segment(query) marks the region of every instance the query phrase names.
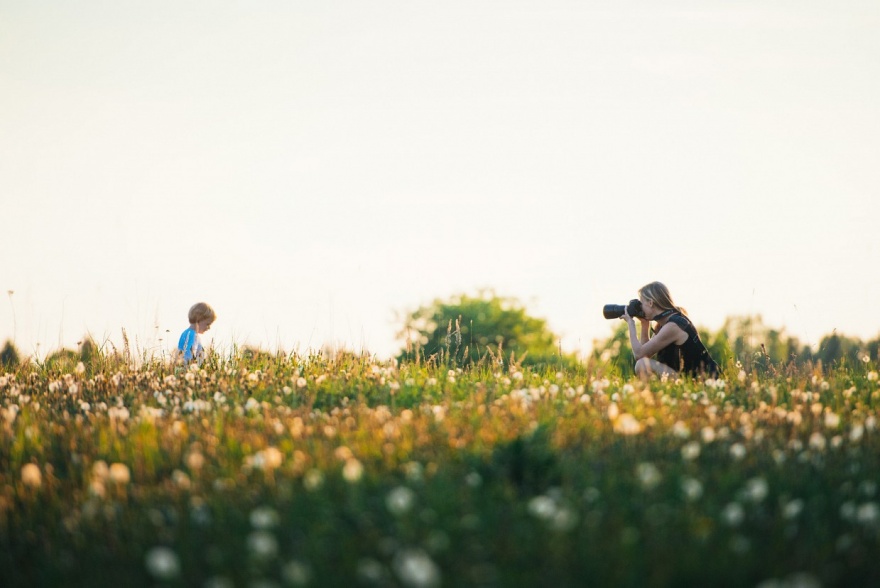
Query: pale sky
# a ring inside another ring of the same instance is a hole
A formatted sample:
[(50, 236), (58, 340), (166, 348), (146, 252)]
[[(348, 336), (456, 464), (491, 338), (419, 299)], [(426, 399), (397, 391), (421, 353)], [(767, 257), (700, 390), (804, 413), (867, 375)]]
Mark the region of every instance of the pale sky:
[(205, 299), (220, 315), (207, 339), (222, 349), (241, 344), (305, 352), (327, 343), (389, 356), (398, 350), (399, 315), (433, 300), (485, 288), (517, 298), (561, 336), (564, 350), (587, 350), (617, 325), (601, 318), (602, 305), (628, 301), (644, 283), (661, 279), (698, 325), (715, 331), (730, 315), (761, 314), (765, 323), (813, 345), (832, 331), (868, 339), (878, 337), (880, 183), (880, 3), (875, 0), (602, 2), (542, 0), (345, 1), (0, 1), (0, 289), (13, 292), (0, 305), (0, 341), (10, 338), (28, 355), (76, 345), (85, 333), (120, 346), (123, 327), (139, 350), (173, 349), (192, 303)]

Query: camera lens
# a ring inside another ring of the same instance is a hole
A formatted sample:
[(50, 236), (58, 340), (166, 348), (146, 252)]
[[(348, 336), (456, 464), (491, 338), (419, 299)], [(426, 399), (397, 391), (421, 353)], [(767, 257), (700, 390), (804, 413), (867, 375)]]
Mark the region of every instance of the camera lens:
[(603, 307), (603, 312), (604, 318), (608, 319), (612, 319), (619, 318), (624, 314), (625, 306), (623, 305), (608, 304)]

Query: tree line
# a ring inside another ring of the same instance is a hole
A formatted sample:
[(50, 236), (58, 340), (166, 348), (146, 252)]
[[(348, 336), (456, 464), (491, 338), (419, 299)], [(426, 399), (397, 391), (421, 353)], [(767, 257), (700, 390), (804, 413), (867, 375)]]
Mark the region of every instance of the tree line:
[[(634, 360), (625, 323), (619, 321), (608, 338), (595, 341), (586, 359), (562, 350), (559, 337), (551, 331), (545, 319), (532, 316), (517, 298), (499, 296), (489, 289), (473, 295), (461, 294), (432, 302), (404, 315), (398, 336), (404, 345), (396, 359), (401, 362), (429, 363), (459, 367), (472, 366), (494, 367), (513, 364), (534, 367), (573, 369), (598, 366), (626, 377), (633, 374)], [(712, 355), (725, 371), (742, 370), (776, 374), (791, 370), (840, 367), (856, 367), (880, 363), (880, 336), (867, 342), (835, 333), (825, 335), (818, 344), (810, 345), (778, 329), (765, 325), (760, 316), (729, 317), (720, 329), (714, 332), (699, 327), (700, 336)], [(48, 367), (67, 368), (81, 361), (87, 365), (97, 358), (104, 357), (103, 348), (89, 337), (85, 337), (77, 350), (62, 349), (48, 356), (41, 364)], [(0, 351), (0, 368), (11, 372), (32, 360), (20, 353), (8, 339)], [(123, 357), (129, 355), (127, 337)], [(111, 354), (118, 355), (114, 347)]]

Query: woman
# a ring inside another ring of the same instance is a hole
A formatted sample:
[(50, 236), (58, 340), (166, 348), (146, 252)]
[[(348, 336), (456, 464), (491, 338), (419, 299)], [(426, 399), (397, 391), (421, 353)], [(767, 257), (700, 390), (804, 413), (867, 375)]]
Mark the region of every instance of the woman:
[[(634, 318), (625, 310), (620, 319), (627, 322), (631, 344), (636, 361), (635, 370), (640, 377), (646, 378), (653, 374), (675, 376), (681, 373), (691, 376), (702, 374), (718, 377), (719, 369), (717, 363), (712, 359), (700, 338), (694, 325), (686, 316), (684, 309), (675, 305), (667, 287), (659, 282), (652, 282), (639, 289), (639, 300), (642, 306), (643, 317), (638, 317), (641, 324), (641, 337), (637, 337)], [(656, 323), (653, 336), (648, 335), (651, 321)]]

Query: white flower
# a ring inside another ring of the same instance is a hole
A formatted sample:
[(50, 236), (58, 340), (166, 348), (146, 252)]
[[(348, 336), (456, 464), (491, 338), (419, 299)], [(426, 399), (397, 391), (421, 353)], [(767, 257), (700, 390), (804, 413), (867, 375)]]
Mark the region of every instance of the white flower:
[(391, 490), (386, 496), (385, 503), (387, 508), (393, 515), (398, 516), (404, 515), (411, 510), (415, 502), (415, 493), (410, 488), (403, 486), (398, 486)]
[(530, 513), (538, 519), (547, 520), (551, 519), (556, 514), (557, 508), (555, 500), (545, 495), (540, 495), (531, 499), (528, 504), (528, 509)]
[(800, 499), (793, 499), (785, 504), (782, 510), (783, 518), (788, 519), (792, 519), (797, 517), (802, 511), (804, 507), (804, 501)]
[(691, 432), (688, 426), (684, 422), (680, 421), (676, 421), (676, 422), (673, 426), (672, 431), (675, 436), (681, 439), (686, 439), (690, 437)]
[(860, 505), (855, 512), (855, 517), (858, 522), (864, 525), (876, 525), (880, 520), (880, 509), (877, 504), (878, 503), (871, 502)]
[(432, 588), (441, 584), (440, 569), (425, 551), (417, 548), (409, 548), (398, 551), (393, 558), (392, 567), (404, 586), (416, 588)]
[(699, 457), (701, 450), (701, 446), (699, 442), (695, 441), (691, 441), (686, 444), (682, 447), (681, 452), (682, 458), (686, 460), (691, 461)]
[(731, 457), (736, 461), (740, 461), (745, 457), (746, 453), (746, 449), (744, 445), (740, 443), (734, 443), (729, 450)]
[(306, 489), (310, 491), (314, 491), (320, 488), (323, 484), (324, 480), (324, 476), (321, 470), (317, 469), (311, 469), (303, 476), (303, 484)]
[(282, 576), (287, 583), (296, 586), (304, 586), (310, 583), (312, 578), (312, 574), (311, 567), (305, 562), (297, 560), (292, 560), (283, 566), (282, 571)]
[(635, 417), (628, 413), (623, 413), (616, 420), (614, 424), (614, 431), (620, 434), (628, 436), (640, 434), (642, 430), (642, 426)]
[(177, 577), (180, 573), (180, 562), (178, 557), (174, 551), (167, 547), (160, 546), (155, 547), (148, 551), (145, 557), (145, 564), (148, 571), (152, 576), (158, 580), (171, 580)]
[(342, 472), (343, 478), (350, 483), (355, 483), (361, 479), (363, 472), (363, 466), (360, 461), (355, 458), (349, 458), (344, 464)]
[(828, 411), (825, 415), (824, 424), (825, 428), (832, 429), (836, 429), (840, 424), (841, 419), (839, 415)]
[(741, 504), (735, 502), (731, 502), (726, 505), (722, 511), (722, 518), (727, 525), (734, 527), (741, 524), (745, 516), (745, 512)]
[(636, 475), (644, 490), (651, 490), (657, 486), (662, 480), (662, 476), (658, 468), (651, 463), (645, 462), (637, 464), (636, 471)]
[(744, 491), (745, 498), (746, 498), (752, 502), (757, 503), (763, 501), (766, 497), (768, 493), (768, 485), (765, 479), (761, 477), (756, 477), (747, 481)]
[(270, 507), (259, 507), (251, 511), (249, 518), (251, 526), (256, 529), (261, 530), (265, 530), (270, 529), (278, 525), (279, 521), (279, 516), (277, 512)]
[(271, 533), (262, 530), (249, 533), (247, 540), (247, 547), (252, 555), (259, 559), (270, 559), (276, 556), (278, 551), (278, 546), (277, 539)]
[(703, 486), (701, 482), (694, 478), (684, 478), (681, 483), (682, 490), (687, 500), (692, 501), (698, 500), (703, 495)]

